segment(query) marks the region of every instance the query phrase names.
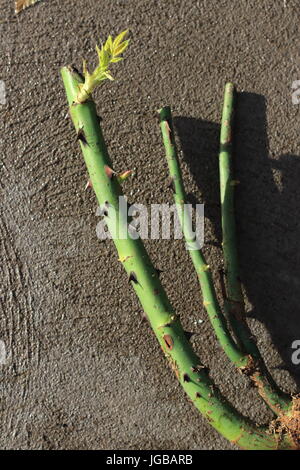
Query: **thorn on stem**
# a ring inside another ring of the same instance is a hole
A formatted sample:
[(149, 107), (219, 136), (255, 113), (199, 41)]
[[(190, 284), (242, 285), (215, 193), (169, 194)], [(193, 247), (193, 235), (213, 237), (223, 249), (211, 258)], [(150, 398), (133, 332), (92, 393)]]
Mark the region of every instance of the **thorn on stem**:
[(165, 342), (166, 346), (169, 350), (172, 350), (174, 345), (174, 342), (171, 336), (169, 335), (164, 335), (163, 338)]
[(93, 187), (92, 186), (91, 180), (88, 180), (86, 184), (85, 189), (86, 190)]
[(79, 128), (77, 134), (77, 140), (78, 140), (84, 145), (88, 145), (88, 142), (87, 142), (83, 128)]
[(189, 376), (186, 372), (183, 376), (183, 381), (186, 382), (190, 382), (191, 381)]
[(129, 284), (131, 281), (135, 283), (135, 284), (139, 284), (138, 283), (137, 277), (134, 271), (132, 271), (129, 273), (128, 282)]
[(113, 179), (112, 178), (116, 173), (115, 171), (108, 166), (106, 165), (104, 165), (104, 169), (105, 173), (108, 177), (109, 179)]

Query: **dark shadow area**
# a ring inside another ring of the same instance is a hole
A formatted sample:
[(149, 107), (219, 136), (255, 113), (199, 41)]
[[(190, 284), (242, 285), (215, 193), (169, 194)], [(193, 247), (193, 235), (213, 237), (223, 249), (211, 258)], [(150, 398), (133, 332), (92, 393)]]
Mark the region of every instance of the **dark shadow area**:
[[(265, 325), (282, 359), (282, 363), (277, 366), (287, 369), (299, 387), (300, 383), (300, 366), (292, 363), (292, 342), (300, 338), (300, 217), (300, 155), (283, 155), (270, 158), (267, 134), (265, 97), (251, 93), (241, 93), (237, 96), (234, 138), (234, 155), (235, 177), (241, 183), (236, 187), (235, 200), (241, 279), (253, 308), (249, 316), (256, 318)], [(202, 194), (202, 201), (196, 201), (192, 194), (188, 197), (191, 202), (203, 202), (205, 206), (205, 215), (214, 223), (216, 240), (221, 243), (218, 155), (220, 125), (188, 117), (176, 117), (174, 123), (180, 142), (184, 157)]]

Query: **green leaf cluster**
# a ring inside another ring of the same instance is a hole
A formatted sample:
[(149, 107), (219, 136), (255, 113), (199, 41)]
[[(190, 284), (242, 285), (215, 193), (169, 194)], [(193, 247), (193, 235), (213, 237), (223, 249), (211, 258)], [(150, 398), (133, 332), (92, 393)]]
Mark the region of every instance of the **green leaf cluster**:
[(98, 56), (99, 64), (91, 74), (88, 70), (85, 59), (83, 62), (83, 73), (85, 81), (81, 86), (77, 99), (77, 101), (82, 103), (87, 100), (97, 85), (98, 85), (103, 81), (107, 79), (114, 80), (109, 69), (110, 65), (118, 62), (123, 59), (121, 56), (127, 48), (130, 40), (125, 38), (129, 30), (122, 31), (114, 40), (110, 34), (103, 46), (100, 48), (96, 45), (96, 49)]

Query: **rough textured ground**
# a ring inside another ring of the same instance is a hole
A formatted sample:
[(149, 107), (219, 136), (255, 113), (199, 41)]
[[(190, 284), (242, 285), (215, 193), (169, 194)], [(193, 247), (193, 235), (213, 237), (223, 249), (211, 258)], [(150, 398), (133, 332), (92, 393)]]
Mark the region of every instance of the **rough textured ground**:
[[(300, 338), (299, 212), (300, 206), (299, 106), (291, 104), (291, 82), (300, 78), (297, 1), (246, 0), (172, 1), (135, 0), (77, 1), (43, 1), (16, 17), (7, 1), (1, 0), (0, 78), (6, 83), (7, 105), (0, 105), (1, 165), (1, 289), (0, 336), (7, 349), (7, 363), (0, 366), (1, 391), (0, 448), (29, 449), (228, 449), (233, 448), (209, 426), (188, 401), (165, 362), (154, 336), (140, 320), (140, 307), (117, 260), (113, 244), (96, 238), (96, 202), (92, 192), (84, 192), (86, 173), (71, 123), (65, 117), (67, 107), (58, 68), (70, 62), (80, 67), (83, 56), (93, 63), (95, 43), (128, 27), (131, 31), (132, 43), (124, 62), (116, 69), (117, 81), (98, 90), (96, 97), (108, 146), (116, 169), (136, 168), (136, 177), (124, 187), (131, 199), (143, 203), (171, 202), (171, 195), (166, 186), (167, 172), (155, 110), (163, 104), (171, 104), (175, 117), (185, 182), (194, 199), (205, 202), (206, 220), (206, 255), (216, 273), (222, 264), (220, 247), (217, 157), (220, 115), (223, 87), (227, 79), (236, 82), (239, 88), (236, 172), (240, 183), (237, 193), (237, 215), (242, 274), (251, 326), (269, 366), (285, 390), (295, 391), (300, 372), (291, 363), (291, 341)], [(211, 367), (213, 377), (225, 394), (243, 413), (260, 422), (266, 422), (271, 416), (246, 380), (229, 364), (216, 341), (204, 311), (195, 276), (181, 241), (148, 241), (147, 246), (157, 266), (164, 270), (162, 280), (187, 329), (198, 332), (192, 340), (204, 363)]]

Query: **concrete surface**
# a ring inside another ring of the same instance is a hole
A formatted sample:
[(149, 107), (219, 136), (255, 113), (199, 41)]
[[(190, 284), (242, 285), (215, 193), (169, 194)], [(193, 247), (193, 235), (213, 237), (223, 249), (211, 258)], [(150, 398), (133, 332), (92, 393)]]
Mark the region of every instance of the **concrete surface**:
[[(83, 0), (43, 1), (15, 18), (12, 2), (1, 0), (0, 79), (5, 82), (8, 103), (0, 105), (1, 149), (1, 301), (0, 336), (6, 347), (6, 364), (1, 365), (1, 417), (0, 448), (7, 449), (226, 449), (234, 448), (209, 426), (188, 401), (165, 361), (149, 326), (140, 323), (141, 309), (118, 262), (113, 244), (96, 238), (96, 202), (92, 192), (84, 192), (86, 173), (71, 123), (66, 117), (66, 104), (59, 72), (61, 66), (72, 63), (80, 67), (82, 57), (95, 64), (94, 43), (130, 27), (132, 42), (125, 61), (114, 70), (118, 80), (99, 89), (95, 96), (115, 169), (136, 168), (136, 177), (124, 186), (129, 198), (142, 203), (171, 202), (171, 195), (166, 186), (167, 173), (155, 110), (163, 104), (171, 104), (175, 118), (185, 183), (194, 200), (206, 202), (205, 254), (216, 273), (222, 265), (219, 237), (218, 174), (217, 169), (218, 136), (223, 87), (227, 80), (234, 80), (239, 89), (236, 141), (236, 171), (240, 184), (237, 191), (238, 232), (242, 274), (251, 326), (269, 366), (284, 390), (295, 391), (300, 371), (291, 364), (291, 341), (300, 338), (299, 212), (300, 206), (299, 105), (292, 105), (291, 83), (300, 78), (297, 1), (245, 0), (223, 1)], [(263, 423), (271, 416), (245, 378), (241, 377), (228, 362), (216, 341), (204, 311), (195, 276), (183, 244), (179, 241), (148, 241), (147, 246), (157, 266), (164, 270), (162, 280), (187, 329), (197, 332), (192, 341), (201, 358), (224, 393), (244, 414)]]

